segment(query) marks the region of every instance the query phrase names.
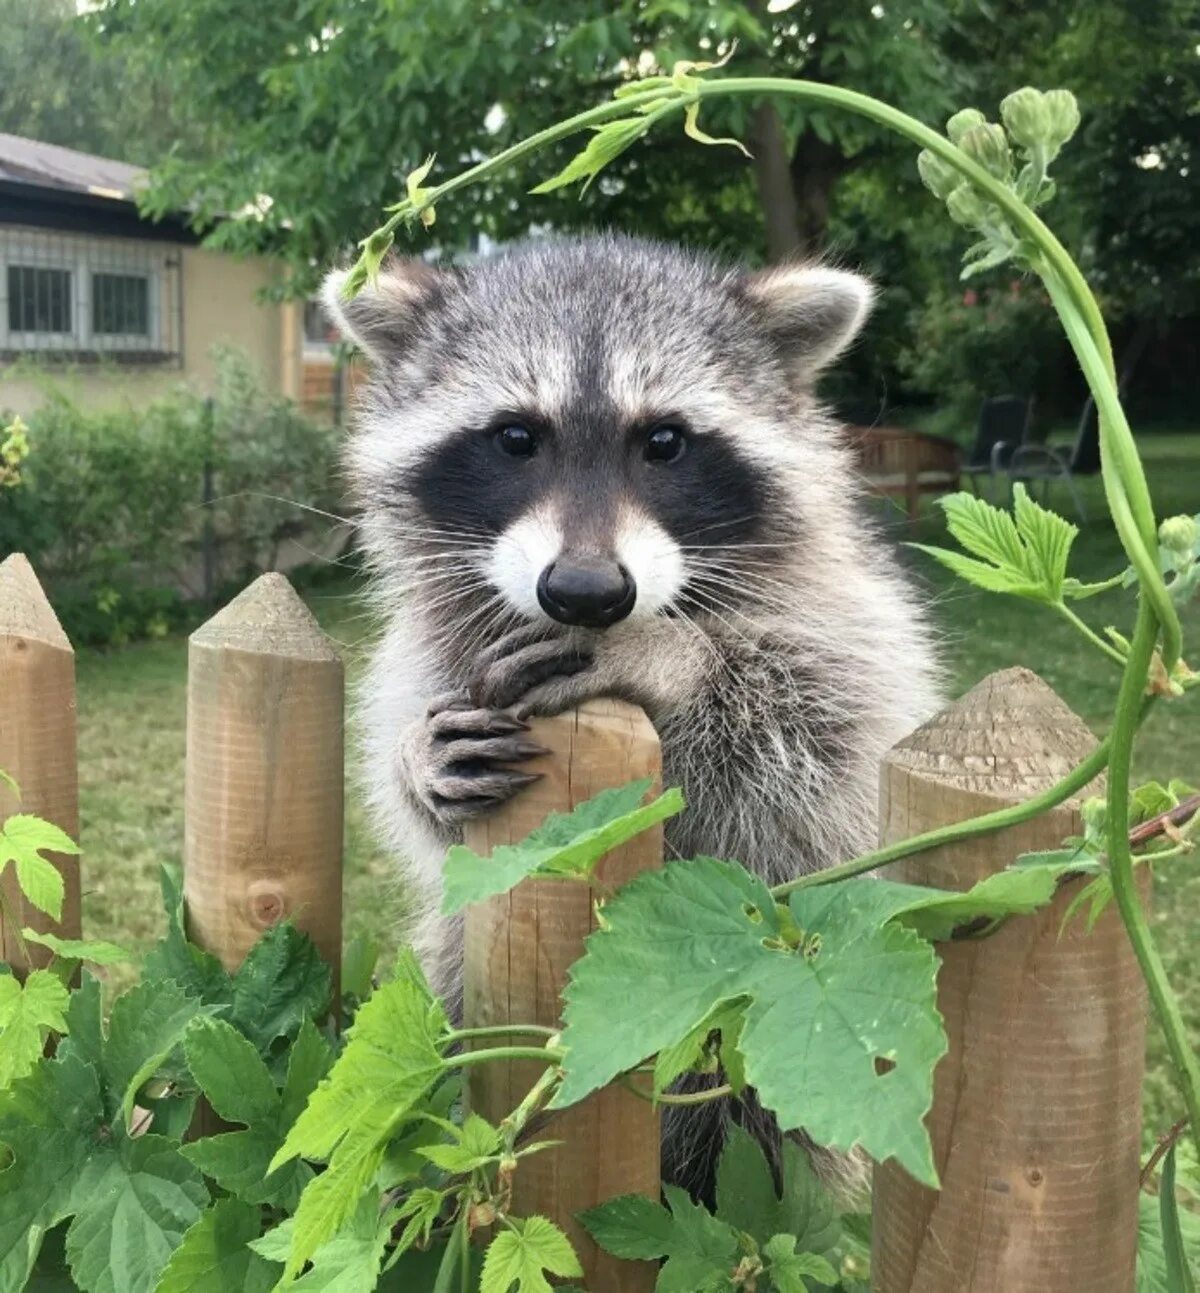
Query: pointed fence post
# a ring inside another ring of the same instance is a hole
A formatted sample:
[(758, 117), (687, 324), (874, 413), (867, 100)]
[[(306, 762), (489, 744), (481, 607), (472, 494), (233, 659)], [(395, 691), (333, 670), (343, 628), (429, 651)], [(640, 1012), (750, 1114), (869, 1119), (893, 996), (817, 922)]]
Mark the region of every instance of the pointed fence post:
[[(15, 553), (0, 563), (0, 770), (12, 777), (21, 789), (20, 802), (8, 786), (0, 781), (0, 821), (15, 812), (33, 813), (53, 823), (78, 842), (79, 833), (74, 652), (26, 557)], [(8, 928), (0, 916), (0, 958), (19, 971), (47, 963), (50, 951), (30, 944), (28, 965), (16, 936), (24, 926), (70, 938), (81, 937), (79, 857), (54, 855), (50, 858), (65, 880), (65, 895), (61, 919), (57, 923), (25, 902), (8, 867), (2, 881), (6, 907), (16, 915), (19, 930)]]
[[(655, 1287), (655, 1265), (619, 1261), (601, 1252), (574, 1218), (579, 1211), (621, 1194), (640, 1193), (657, 1200), (660, 1192), (659, 1116), (653, 1106), (617, 1085), (556, 1116), (538, 1135), (564, 1144), (522, 1160), (514, 1179), (516, 1214), (548, 1216), (567, 1231), (583, 1263), (585, 1287), (592, 1293), (647, 1293)], [(557, 1026), (568, 968), (582, 953), (584, 940), (595, 926), (594, 890), (574, 881), (527, 880), (510, 893), (470, 907), (465, 918), (464, 1022), (469, 1028), (517, 1022)], [(552, 752), (526, 766), (544, 775), (501, 810), (469, 826), (465, 841), (480, 854), (522, 839), (552, 811), (566, 811), (602, 791), (642, 777), (661, 777), (661, 753), (656, 733), (642, 711), (619, 701), (599, 700), (556, 718), (535, 721), (530, 737)], [(469, 1098), (472, 1108), (496, 1123), (515, 1108), (540, 1074), (536, 1062), (479, 1065), (469, 1070)], [(662, 828), (657, 826), (611, 854), (598, 866), (598, 880), (612, 888), (641, 871), (662, 865)]]
[(234, 971), (266, 928), (287, 917), (310, 936), (334, 973), (336, 1004), (341, 956), (343, 825), (343, 666), (338, 652), (283, 575), (265, 574), (191, 636), (189, 647), (185, 845), (185, 894), (190, 936)]
[[(872, 1278), (878, 1293), (1003, 1293), (1039, 1289), (1086, 1289), (1090, 1293), (1130, 1293), (1134, 1286), (1145, 1017), (1143, 984), (1116, 908), (1111, 906), (1089, 935), (1078, 917), (1063, 928), (1064, 914), (1085, 880), (1073, 880), (1039, 914), (1010, 920), (990, 937), (943, 943), (938, 1000), (951, 1048), (936, 1070), (934, 1105), (929, 1120), (941, 1192), (921, 1187), (891, 1162), (876, 1167), (874, 1193)], [(1027, 670), (1011, 669), (992, 675), (889, 752), (882, 771), (881, 832), (885, 843), (1023, 800), (1055, 783), (1096, 746), (1091, 733), (1046, 684)], [(1077, 802), (1069, 802), (1021, 826), (910, 858), (887, 871), (898, 879), (959, 891), (1009, 864), (1021, 853), (1056, 848), (1081, 829)]]

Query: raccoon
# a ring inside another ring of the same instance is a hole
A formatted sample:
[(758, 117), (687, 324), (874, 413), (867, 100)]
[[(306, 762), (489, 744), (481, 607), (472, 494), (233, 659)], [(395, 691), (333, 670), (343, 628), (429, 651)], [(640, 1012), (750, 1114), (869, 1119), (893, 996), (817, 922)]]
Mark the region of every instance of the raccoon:
[[(665, 783), (683, 787), (689, 808), (666, 828), (670, 855), (734, 857), (772, 884), (827, 866), (869, 848), (875, 840), (877, 777), (882, 753), (938, 707), (936, 658), (921, 605), (863, 514), (849, 450), (813, 391), (818, 374), (852, 341), (869, 310), (873, 290), (860, 276), (816, 264), (746, 272), (694, 251), (617, 235), (532, 242), (459, 270), (395, 261), (363, 294), (344, 302), (341, 272), (328, 278), (326, 305), (372, 362), (346, 456), (384, 629), (359, 692), (369, 804), (405, 872), (417, 913), (411, 935), (435, 986), (456, 1010), (461, 994), (461, 929), (439, 915), (441, 860), (466, 821), (517, 795), (532, 778), (520, 765), (538, 752), (524, 721), (606, 695), (642, 705), (661, 735)], [(709, 1105), (672, 1120), (664, 1143), (665, 1175), (702, 1192), (720, 1142)], [(744, 1114), (770, 1140), (769, 1118)]]

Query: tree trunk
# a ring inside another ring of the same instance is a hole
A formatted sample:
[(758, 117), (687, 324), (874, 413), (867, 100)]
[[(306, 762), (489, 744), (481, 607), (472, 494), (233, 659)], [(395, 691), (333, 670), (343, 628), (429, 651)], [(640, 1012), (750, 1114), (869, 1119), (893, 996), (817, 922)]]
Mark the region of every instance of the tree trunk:
[(800, 230), (799, 211), (786, 138), (778, 111), (773, 103), (765, 101), (756, 108), (752, 128), (752, 145), (755, 177), (764, 218), (768, 256), (772, 262), (786, 260), (805, 249)]
[(790, 162), (790, 178), (795, 197), (799, 235), (803, 246), (810, 255), (817, 256), (823, 245), (828, 225), (832, 194), (836, 181), (853, 165), (835, 144), (825, 142), (811, 130), (806, 130), (797, 140)]

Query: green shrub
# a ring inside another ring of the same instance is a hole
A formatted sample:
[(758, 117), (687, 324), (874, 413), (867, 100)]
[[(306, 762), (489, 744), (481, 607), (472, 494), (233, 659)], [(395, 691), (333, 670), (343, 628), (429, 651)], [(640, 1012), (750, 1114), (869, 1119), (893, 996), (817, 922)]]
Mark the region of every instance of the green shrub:
[(937, 430), (969, 440), (983, 399), (999, 395), (1034, 396), (1047, 367), (1046, 356), (1059, 350), (1062, 344), (1058, 321), (1045, 293), (1036, 284), (1017, 279), (988, 287), (959, 286), (924, 302), (913, 312), (911, 343), (900, 352), (899, 364), (914, 387), (934, 393), (942, 417)]
[[(336, 512), (336, 432), (304, 417), (293, 403), (268, 391), (245, 357), (229, 349), (218, 356), (218, 378), (211, 402), (185, 387), (144, 407), (95, 412), (85, 409), (62, 388), (49, 388), (44, 403), (28, 418), (30, 455), (22, 470), (22, 483), (0, 497), (0, 554), (23, 550), (35, 565), (71, 638), (79, 644), (119, 644), (136, 637), (159, 636), (188, 623), (205, 593), (204, 545), (212, 546), (214, 591), (275, 567), (283, 542), (326, 531), (328, 524), (307, 508)], [(205, 465), (209, 468), (214, 502), (204, 506)]]

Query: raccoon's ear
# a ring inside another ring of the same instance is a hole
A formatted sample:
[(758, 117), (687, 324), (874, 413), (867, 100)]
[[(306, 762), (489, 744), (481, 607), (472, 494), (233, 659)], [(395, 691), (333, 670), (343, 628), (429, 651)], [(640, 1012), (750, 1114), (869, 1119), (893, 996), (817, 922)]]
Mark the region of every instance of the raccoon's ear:
[(792, 265), (771, 268), (747, 275), (742, 281), (743, 290), (755, 308), (762, 325), (803, 377), (813, 376), (832, 361), (849, 345), (867, 318), (875, 293), (869, 281), (853, 273), (820, 266)]
[(322, 298), (326, 313), (342, 332), (356, 343), (372, 362), (395, 358), (409, 345), (421, 314), (440, 293), (449, 276), (422, 261), (393, 259), (384, 264), (377, 278), (348, 301), (342, 291), (350, 271), (340, 269), (329, 272), (323, 283)]

